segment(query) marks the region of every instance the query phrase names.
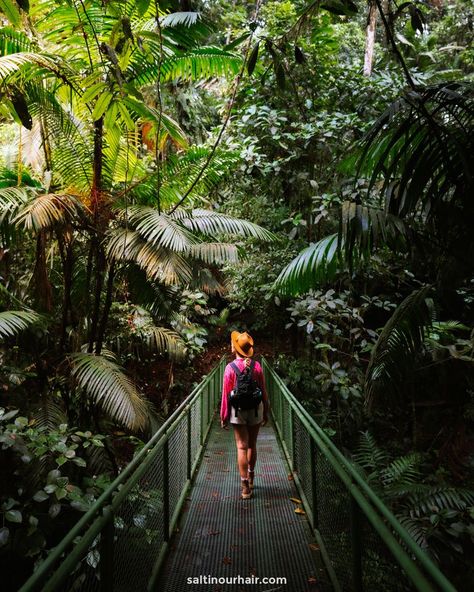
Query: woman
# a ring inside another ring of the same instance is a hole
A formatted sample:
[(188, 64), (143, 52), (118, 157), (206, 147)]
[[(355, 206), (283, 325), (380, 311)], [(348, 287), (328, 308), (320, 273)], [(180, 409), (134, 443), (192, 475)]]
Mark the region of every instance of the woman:
[[(231, 362), (225, 367), (220, 415), (221, 419), (221, 427), (225, 428), (229, 422), (233, 427), (237, 450), (238, 466), (241, 478), (242, 489), (241, 496), (243, 500), (251, 497), (254, 484), (254, 472), (257, 456), (256, 443), (260, 426), (264, 426), (268, 420), (269, 403), (264, 381), (263, 372), (261, 366), (258, 362), (254, 362), (252, 374), (255, 380), (262, 390), (263, 401), (259, 403), (256, 414), (255, 409), (243, 410), (236, 410), (229, 402), (230, 394), (236, 384), (236, 374)], [(245, 332), (233, 331), (231, 335), (231, 350), (236, 356), (234, 362), (240, 371), (250, 367), (254, 353), (252, 336)]]

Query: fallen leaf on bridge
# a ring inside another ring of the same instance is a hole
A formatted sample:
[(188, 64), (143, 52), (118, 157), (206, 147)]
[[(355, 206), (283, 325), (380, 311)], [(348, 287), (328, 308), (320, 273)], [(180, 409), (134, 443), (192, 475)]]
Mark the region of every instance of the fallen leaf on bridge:
[(226, 564), (231, 564), (232, 562), (231, 558), (227, 556), (226, 555), (223, 559), (223, 563)]
[(302, 499), (301, 501), (300, 499), (291, 497), (290, 500), (295, 503), (297, 504), (301, 504), (302, 503)]
[(294, 509), (295, 513), (300, 514), (306, 514), (306, 513), (303, 508), (298, 508), (300, 507)]

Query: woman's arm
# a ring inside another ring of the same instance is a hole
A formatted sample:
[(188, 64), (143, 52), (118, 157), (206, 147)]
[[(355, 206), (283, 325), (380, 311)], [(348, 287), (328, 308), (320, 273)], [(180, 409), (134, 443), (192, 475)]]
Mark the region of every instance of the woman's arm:
[(221, 426), (222, 426), (228, 423), (230, 416), (229, 395), (231, 391), (234, 387), (234, 382), (235, 378), (234, 373), (230, 365), (227, 365), (224, 373), (222, 393), (220, 414), (221, 422)]
[(270, 408), (270, 404), (266, 388), (263, 370), (260, 364), (257, 362), (255, 366), (256, 376), (257, 381), (262, 391), (263, 400), (264, 406), (264, 415), (265, 421), (268, 417), (268, 413)]

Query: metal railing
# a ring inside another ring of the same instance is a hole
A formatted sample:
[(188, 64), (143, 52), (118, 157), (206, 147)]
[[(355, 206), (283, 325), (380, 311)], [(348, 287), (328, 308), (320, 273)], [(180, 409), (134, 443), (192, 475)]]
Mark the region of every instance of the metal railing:
[[(137, 590), (153, 590), (181, 510), (200, 460), (221, 393), (225, 360), (220, 363), (171, 415), (153, 437), (42, 563), (18, 592), (74, 592), (129, 592)], [(452, 585), (408, 534), (395, 517), (375, 494), (354, 466), (339, 450), (295, 398), (269, 364), (262, 360), (273, 420), (307, 515), (313, 528), (329, 577), (323, 589), (348, 592), (406, 592), (416, 590), (423, 592), (457, 592)]]
[(197, 468), (220, 396), (223, 380), (224, 358), (192, 393), (187, 397), (112, 484), (83, 516), (22, 587), (19, 592), (53, 592), (59, 590), (89, 592), (124, 592), (153, 589), (193, 476)]
[(327, 435), (295, 398), (275, 371), (263, 360), (266, 384), (271, 404), (272, 416), (284, 451), (307, 515), (316, 537), (330, 580), (330, 589), (347, 592), (402, 592), (416, 590), (424, 592), (456, 592), (454, 587), (439, 570), (424, 551), (418, 546), (387, 507), (373, 491), (353, 464), (340, 452)]

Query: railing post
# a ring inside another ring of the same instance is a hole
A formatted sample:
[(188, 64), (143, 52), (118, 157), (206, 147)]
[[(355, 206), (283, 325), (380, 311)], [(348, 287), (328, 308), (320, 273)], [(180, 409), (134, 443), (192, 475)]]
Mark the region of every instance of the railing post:
[(169, 439), (167, 438), (163, 446), (163, 539), (165, 542), (169, 540), (169, 524), (170, 520), (169, 511), (169, 446)]
[(191, 479), (192, 461), (192, 451), (191, 416), (191, 412), (193, 408), (189, 407), (187, 413), (187, 419), (186, 417), (187, 425), (187, 479)]
[(214, 411), (214, 407), (212, 404), (212, 398), (214, 395), (214, 387), (213, 382), (215, 381), (209, 381), (208, 383), (209, 387), (207, 390), (207, 421), (206, 428), (208, 427), (209, 423), (211, 420), (212, 415), (211, 410)]
[(318, 507), (317, 484), (317, 476), (316, 472), (317, 464), (317, 448), (314, 440), (312, 436), (310, 436), (310, 452), (311, 474), (311, 499), (312, 521), (312, 525), (314, 531), (318, 528)]
[(200, 406), (200, 444), (202, 445), (204, 441), (204, 401), (203, 390), (201, 390), (199, 394)]
[(294, 447), (294, 424), (293, 409), (290, 404), (289, 409), (289, 418), (288, 416), (289, 424), (289, 443), (291, 450), (290, 454), (291, 462), (291, 467), (292, 471), (295, 471), (297, 467), (296, 467)]
[[(283, 427), (283, 398), (282, 394), (281, 389), (277, 388), (274, 388), (274, 391), (278, 392), (278, 401), (279, 415), (278, 422), (279, 420), (279, 425), (282, 437), (282, 439), (284, 438)], [(273, 381), (273, 385), (275, 386), (275, 381)]]
[(101, 533), (100, 540), (100, 592), (113, 592), (114, 586), (114, 517), (110, 507), (105, 507), (103, 511), (104, 515), (107, 517), (107, 521)]
[(350, 501), (350, 517), (351, 539), (352, 561), (352, 579), (354, 592), (363, 592), (362, 571), (361, 541), (360, 532), (360, 513), (358, 505), (353, 496), (351, 494)]

